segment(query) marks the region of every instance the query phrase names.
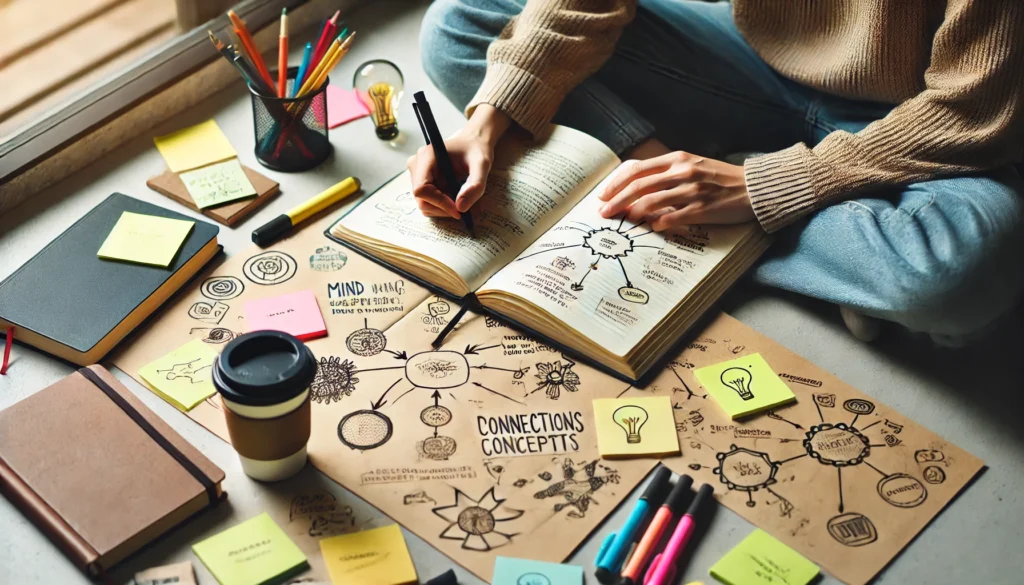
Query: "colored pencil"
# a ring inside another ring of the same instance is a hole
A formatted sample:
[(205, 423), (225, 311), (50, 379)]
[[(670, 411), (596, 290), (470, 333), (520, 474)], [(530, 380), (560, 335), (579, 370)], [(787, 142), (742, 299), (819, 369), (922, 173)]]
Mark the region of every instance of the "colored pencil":
[(319, 64), (329, 48), (331, 42), (335, 37), (337, 33), (337, 22), (340, 15), (340, 9), (326, 21), (320, 37), (315, 46), (313, 56), (311, 63), (311, 67), (315, 68)]
[(241, 42), (243, 51), (252, 62), (260, 76), (270, 88), (275, 88), (275, 83), (269, 72), (263, 59), (255, 44), (253, 39), (245, 24), (233, 10), (229, 10), (227, 14), (232, 23), (234, 31), (238, 36)]
[(307, 42), (305, 46), (302, 60), (289, 97), (295, 98), (296, 97), (309, 66), (312, 55), (313, 46), (311, 42)]
[(289, 40), (287, 24), (287, 8), (283, 8), (281, 13), (279, 39), (278, 72), (278, 84), (277, 91), (278, 97), (282, 98), (286, 97), (287, 89), (288, 57), (288, 52)]

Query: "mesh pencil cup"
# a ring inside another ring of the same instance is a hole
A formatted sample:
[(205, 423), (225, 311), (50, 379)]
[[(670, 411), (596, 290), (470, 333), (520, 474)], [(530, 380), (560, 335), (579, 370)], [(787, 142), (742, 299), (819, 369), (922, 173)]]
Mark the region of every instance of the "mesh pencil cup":
[[(324, 162), (333, 150), (328, 134), (326, 88), (328, 79), (321, 87), (302, 97), (292, 98), (281, 98), (262, 94), (250, 85), (255, 139), (255, 154), (258, 161), (269, 169), (285, 172), (298, 172), (313, 168)], [(297, 74), (298, 67), (288, 69), (288, 79), (292, 81)], [(271, 72), (271, 77), (276, 80), (276, 72)]]

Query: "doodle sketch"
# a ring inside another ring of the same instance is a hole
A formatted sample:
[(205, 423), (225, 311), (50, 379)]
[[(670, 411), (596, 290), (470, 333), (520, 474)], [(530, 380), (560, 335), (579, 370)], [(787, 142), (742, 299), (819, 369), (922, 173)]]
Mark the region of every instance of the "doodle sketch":
[(461, 541), (461, 548), (466, 550), (487, 551), (509, 544), (518, 533), (512, 532), (510, 528), (505, 528), (503, 524), (511, 522), (523, 515), (524, 511), (510, 508), (503, 505), (505, 500), (497, 498), (493, 487), (476, 500), (455, 487), (454, 492), (454, 503), (431, 509), (434, 514), (448, 523), (446, 527), (440, 534), (440, 538)]
[(355, 377), (355, 365), (348, 359), (343, 360), (336, 356), (320, 357), (317, 367), (317, 371), (310, 388), (311, 399), (315, 402), (323, 404), (330, 404), (352, 394), (359, 379)]
[(537, 386), (528, 394), (543, 390), (549, 399), (556, 400), (560, 397), (562, 391), (575, 392), (579, 391), (580, 379), (578, 374), (572, 370), (575, 363), (570, 361), (564, 364), (558, 360), (554, 362), (546, 363), (542, 362), (535, 365), (536, 372), (534, 376), (538, 381)]
[(297, 264), (293, 257), (283, 252), (270, 250), (256, 255), (248, 259), (243, 266), (243, 273), (246, 278), (255, 284), (267, 286), (280, 284), (289, 280), (296, 274)]
[(198, 334), (203, 336), (203, 342), (210, 344), (223, 344), (228, 342), (238, 336), (238, 334), (226, 328), (220, 327), (207, 328), (205, 327), (198, 327), (189, 329), (189, 335), (194, 335)]
[(210, 371), (204, 371), (212, 368), (212, 363), (202, 364), (203, 358), (197, 358), (188, 362), (172, 365), (169, 369), (156, 370), (157, 373), (163, 373), (166, 380), (170, 381), (179, 380), (187, 381), (191, 384), (199, 384), (209, 379)]
[(612, 413), (613, 422), (622, 429), (626, 436), (627, 443), (632, 444), (642, 443), (641, 431), (649, 416), (645, 408), (635, 405), (626, 405), (618, 408)]
[(382, 413), (375, 410), (364, 410), (355, 411), (344, 416), (338, 424), (338, 437), (343, 444), (355, 450), (371, 450), (386, 444), (392, 436), (393, 426), (391, 419)]
[(590, 505), (594, 500), (594, 494), (607, 484), (618, 484), (620, 480), (619, 474), (613, 469), (602, 464), (597, 459), (578, 467), (571, 458), (566, 458), (562, 465), (562, 473), (563, 479), (534, 494), (535, 499), (560, 498), (565, 501), (556, 503), (553, 508), (556, 513), (568, 508), (574, 508), (566, 515), (570, 518), (578, 519), (584, 517)]
[(212, 304), (204, 301), (197, 301), (189, 308), (188, 315), (194, 319), (204, 322), (216, 325), (220, 323), (229, 310), (229, 306), (227, 304), (217, 301)]
[(232, 276), (216, 276), (205, 279), (200, 288), (201, 294), (210, 300), (219, 301), (229, 300), (239, 296), (245, 291), (244, 283), (236, 277)]

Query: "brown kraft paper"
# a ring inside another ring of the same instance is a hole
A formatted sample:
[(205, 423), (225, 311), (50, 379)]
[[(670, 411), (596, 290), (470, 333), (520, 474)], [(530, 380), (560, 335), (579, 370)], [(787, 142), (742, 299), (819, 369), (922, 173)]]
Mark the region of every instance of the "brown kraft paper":
[(238, 454), (249, 459), (261, 461), (271, 461), (281, 459), (292, 455), (305, 447), (309, 439), (311, 429), (310, 424), (311, 418), (310, 401), (308, 397), (297, 409), (278, 417), (269, 419), (260, 419), (248, 418), (235, 413), (225, 406), (223, 410), (231, 443)]

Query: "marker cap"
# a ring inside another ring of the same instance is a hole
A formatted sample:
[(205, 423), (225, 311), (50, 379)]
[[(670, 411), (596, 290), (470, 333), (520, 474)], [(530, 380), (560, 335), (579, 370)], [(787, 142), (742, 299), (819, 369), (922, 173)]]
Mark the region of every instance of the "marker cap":
[(639, 498), (647, 501), (654, 506), (658, 506), (664, 498), (670, 484), (671, 472), (668, 468), (662, 465), (657, 468), (643, 493)]
[(712, 497), (713, 491), (713, 485), (705, 483), (700, 487), (686, 512), (687, 515), (694, 516), (698, 513), (706, 500)]
[(679, 515), (690, 496), (690, 488), (692, 484), (692, 478), (685, 474), (680, 476), (672, 490), (669, 494), (664, 505), (669, 507), (673, 515)]
[(262, 248), (273, 244), (291, 231), (293, 227), (290, 216), (282, 214), (265, 224), (255, 229), (252, 233), (252, 241)]

